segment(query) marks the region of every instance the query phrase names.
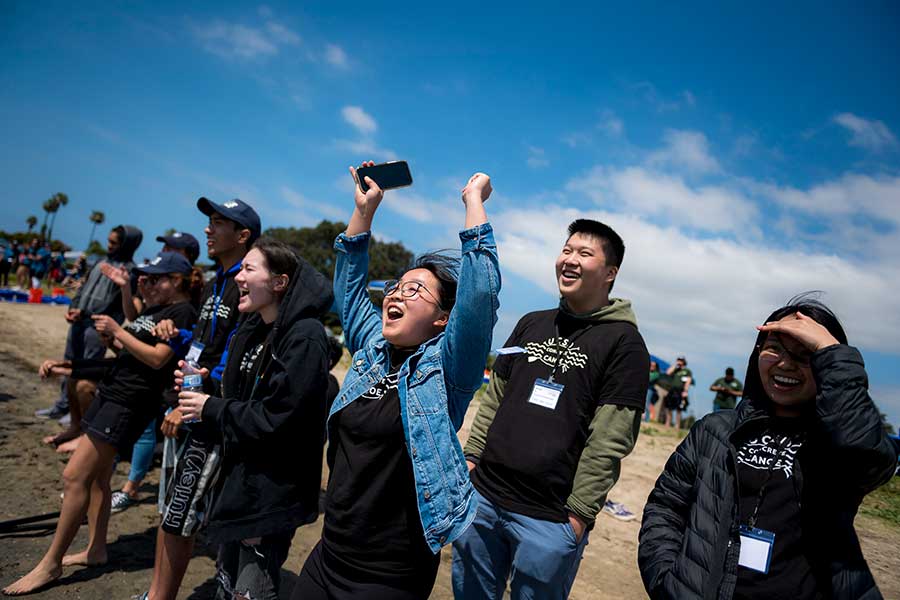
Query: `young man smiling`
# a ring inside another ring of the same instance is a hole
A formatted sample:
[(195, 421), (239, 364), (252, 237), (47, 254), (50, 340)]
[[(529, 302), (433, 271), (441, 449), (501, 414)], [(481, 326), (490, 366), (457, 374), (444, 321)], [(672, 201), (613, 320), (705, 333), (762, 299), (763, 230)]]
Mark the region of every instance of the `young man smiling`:
[(495, 363), (487, 394), (478, 410), (465, 451), (471, 477), (479, 498), (479, 509), (473, 525), (454, 543), (453, 588), (456, 599), (502, 598), (508, 578), (513, 598), (567, 598), (592, 526), (619, 474), (620, 462), (634, 447), (644, 407), (649, 356), (628, 300), (609, 297), (625, 251), (621, 238), (606, 224), (581, 218), (569, 225), (569, 236), (556, 262), (556, 275), (561, 298), (559, 308), (526, 314), (518, 323)]
[[(239, 318), (237, 307), (241, 295), (234, 279), (249, 248), (261, 234), (261, 223), (257, 211), (238, 198), (218, 204), (202, 196), (197, 202), (198, 209), (209, 218), (206, 232), (208, 257), (217, 262), (216, 277), (206, 285), (201, 296), (199, 317), (190, 337), (192, 354), (188, 353), (200, 366), (205, 379), (204, 391), (218, 395), (227, 344)], [(196, 528), (202, 521), (206, 500), (193, 503), (192, 510), (177, 514), (164, 510), (164, 521), (158, 531), (153, 579), (147, 598), (154, 599), (174, 600), (192, 554)], [(166, 415), (161, 428), (166, 437), (175, 437), (183, 421), (181, 409), (176, 407)], [(187, 442), (198, 448), (191, 456), (202, 456), (208, 461), (211, 448), (205, 447), (202, 425), (197, 425), (190, 433), (194, 439)], [(181, 334), (171, 321), (162, 321), (153, 331), (166, 340)], [(186, 494), (191, 498), (208, 492), (191, 489), (175, 489), (168, 494), (172, 499)], [(184, 467), (182, 460), (175, 468), (174, 473), (181, 473)], [(171, 485), (176, 487), (180, 482), (172, 481)]]

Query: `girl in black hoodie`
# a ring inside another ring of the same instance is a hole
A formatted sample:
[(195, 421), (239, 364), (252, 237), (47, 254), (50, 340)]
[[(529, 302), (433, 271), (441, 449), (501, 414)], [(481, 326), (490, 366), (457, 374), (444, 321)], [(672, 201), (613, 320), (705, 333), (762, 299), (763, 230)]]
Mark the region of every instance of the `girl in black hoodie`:
[(295, 528), (317, 519), (328, 383), (329, 345), (320, 318), (333, 304), (332, 284), (283, 243), (261, 237), (244, 258), (240, 273), (234, 278), (240, 293), (238, 310), (244, 315), (228, 347), (221, 398), (184, 390), (178, 395), (185, 420), (200, 419), (221, 435), (223, 465), (216, 498), (212, 504), (207, 533), (210, 541), (219, 544), (217, 598), (278, 598), (280, 567), (286, 559)]
[(736, 409), (711, 414), (698, 421), (670, 458), (646, 504), (639, 539), (638, 563), (647, 592), (654, 599), (765, 599), (769, 600), (854, 599), (876, 600), (882, 597), (863, 557), (852, 522), (863, 497), (892, 477), (898, 456), (884, 431), (879, 411), (867, 393), (867, 375), (860, 352), (847, 344), (846, 336), (834, 313), (817, 301), (801, 297), (772, 313), (761, 327), (748, 366), (743, 400)]

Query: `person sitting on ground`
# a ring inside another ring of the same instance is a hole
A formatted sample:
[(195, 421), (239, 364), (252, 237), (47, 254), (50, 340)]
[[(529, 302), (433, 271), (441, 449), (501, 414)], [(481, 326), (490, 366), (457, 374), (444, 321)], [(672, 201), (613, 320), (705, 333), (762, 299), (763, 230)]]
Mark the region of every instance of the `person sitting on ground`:
[(664, 600), (818, 598), (841, 600), (882, 598), (862, 554), (853, 521), (863, 497), (893, 477), (898, 454), (885, 432), (879, 410), (869, 396), (863, 359), (858, 350), (850, 346), (838, 319), (824, 304), (802, 295), (772, 313), (761, 326), (749, 360), (743, 399), (736, 409), (708, 414), (694, 425), (668, 461), (646, 503), (639, 538), (638, 563), (645, 588), (650, 598)]
[(335, 300), (353, 363), (328, 417), (328, 462), (330, 467), (322, 538), (306, 560), (291, 597), (297, 600), (351, 598), (427, 599), (435, 583), (442, 547), (457, 538), (475, 518), (476, 503), (457, 434), (474, 393), (480, 389), (497, 310), (500, 276), (493, 234), (483, 206), (491, 193), (490, 177), (477, 172), (462, 190), (466, 227), (460, 234), (462, 255), (457, 278), (457, 261), (438, 254), (422, 255), (400, 279), (386, 283), (380, 316), (367, 294), (371, 223), (384, 193), (370, 177), (366, 193), (357, 184), (354, 210), (346, 231), (336, 238)]
[[(160, 319), (172, 319), (181, 327), (189, 328), (197, 314), (188, 301), (190, 264), (183, 256), (165, 252), (138, 270), (148, 275), (149, 284), (154, 286), (153, 298), (156, 303), (134, 322), (122, 327), (109, 315), (92, 315), (97, 332), (111, 336), (124, 347), (98, 388), (97, 397), (83, 418), (83, 427), (87, 434), (63, 471), (64, 497), (60, 516), (50, 548), (32, 571), (3, 590), (6, 595), (23, 595), (37, 590), (62, 576), (62, 566), (75, 565), (97, 566), (107, 561), (106, 538), (110, 507), (110, 478), (118, 449), (133, 445), (157, 413), (160, 396), (165, 386), (171, 385), (171, 374), (175, 368), (173, 352), (169, 345), (152, 335), (151, 330)], [(87, 514), (90, 533), (87, 550), (73, 554), (65, 555)]]
[(736, 398), (740, 398), (743, 393), (743, 387), (740, 381), (734, 377), (734, 370), (731, 366), (725, 369), (725, 376), (716, 380), (710, 387), (710, 391), (715, 391), (716, 395), (713, 401), (713, 412), (735, 408)]
[[(65, 317), (70, 326), (67, 337), (64, 358), (70, 361), (100, 359), (106, 354), (106, 346), (99, 337), (91, 319), (92, 315), (106, 314), (121, 324), (124, 319), (119, 286), (104, 276), (98, 262), (88, 273), (83, 284), (74, 297)], [(143, 238), (141, 230), (134, 226), (118, 225), (110, 231), (107, 241), (107, 256), (104, 262), (129, 269), (134, 266), (133, 257)], [(69, 395), (74, 396), (76, 382), (65, 379), (61, 385), (61, 393), (54, 406), (35, 412), (36, 416), (48, 418), (59, 418), (69, 411)], [(71, 427), (60, 435), (56, 443), (62, 443), (79, 435), (80, 431)]]
[[(329, 344), (320, 319), (332, 306), (334, 299), (330, 282), (284, 243), (264, 237), (257, 240), (243, 260), (235, 281), (240, 291), (239, 311), (244, 316), (231, 339), (219, 397), (195, 391), (180, 391), (179, 402), (184, 419), (207, 423), (222, 445), (222, 464), (207, 527), (207, 541), (218, 546), (216, 598), (278, 598), (281, 570), (297, 527), (317, 520), (325, 426)], [(176, 370), (176, 384), (183, 382), (183, 373)]]

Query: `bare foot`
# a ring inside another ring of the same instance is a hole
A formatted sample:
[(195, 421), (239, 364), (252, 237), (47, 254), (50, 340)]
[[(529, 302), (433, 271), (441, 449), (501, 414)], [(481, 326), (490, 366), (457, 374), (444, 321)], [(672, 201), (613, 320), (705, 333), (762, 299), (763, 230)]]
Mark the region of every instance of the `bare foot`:
[(86, 550), (78, 553), (65, 555), (62, 559), (62, 566), (86, 566), (93, 567), (105, 565), (107, 561), (107, 554), (104, 549), (102, 553)]
[(56, 435), (51, 435), (43, 438), (42, 439), (42, 443), (46, 445), (53, 445), (57, 444), (57, 440), (58, 436)]
[(13, 596), (24, 595), (36, 591), (58, 579), (62, 574), (62, 568), (58, 566), (48, 568), (40, 564), (29, 573), (15, 582), (11, 584), (2, 590), (4, 595)]
[(82, 435), (75, 438), (58, 446), (56, 452), (61, 454), (70, 453), (74, 452), (78, 446), (81, 440)]

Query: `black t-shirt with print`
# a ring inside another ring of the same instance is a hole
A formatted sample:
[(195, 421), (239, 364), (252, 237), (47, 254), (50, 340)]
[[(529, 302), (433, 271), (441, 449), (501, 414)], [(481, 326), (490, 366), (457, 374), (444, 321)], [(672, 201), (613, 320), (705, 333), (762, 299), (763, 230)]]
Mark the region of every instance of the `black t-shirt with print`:
[(409, 354), (393, 351), (391, 358), (392, 367), (390, 373), (346, 407), (334, 415), (329, 424), (328, 464), (330, 468), (323, 533), (323, 546), (332, 563), (337, 561), (348, 570), (362, 574), (363, 578), (376, 580), (415, 578), (418, 572), (434, 568), (439, 557), (432, 554), (425, 541), (418, 509), (412, 463), (408, 454), (402, 424), (397, 386), (400, 368)]
[[(136, 402), (151, 401), (158, 404), (164, 388), (171, 387), (177, 359), (173, 356), (167, 364), (157, 370), (138, 359), (126, 349), (122, 349), (113, 366), (100, 384), (98, 392), (103, 399), (125, 405), (132, 405)], [(197, 312), (188, 301), (174, 304), (154, 306), (147, 309), (135, 321), (123, 327), (138, 340), (146, 344), (154, 345), (162, 341), (149, 332), (160, 320), (171, 319), (178, 328), (189, 329), (196, 318)]]
[[(525, 349), (524, 353), (500, 355), (494, 363), (494, 373), (506, 381), (503, 397), (487, 434), (486, 446), (472, 475), (473, 483), (480, 493), (502, 508), (536, 518), (557, 522), (567, 521), (565, 505), (571, 491), (577, 466), (589, 434), (589, 426), (599, 406), (605, 404), (621, 405), (643, 411), (646, 396), (648, 352), (637, 327), (622, 321), (600, 322), (577, 318), (555, 309), (531, 313), (521, 318), (505, 347), (519, 346)], [(564, 386), (554, 409), (530, 402), (536, 379), (548, 380), (558, 361), (554, 382)]]
[(805, 600), (819, 598), (811, 566), (803, 543), (800, 504), (796, 483), (795, 458), (805, 439), (796, 419), (774, 419), (765, 430), (751, 435), (737, 443), (738, 480), (740, 484), (740, 506), (741, 524), (748, 525), (757, 503), (761, 486), (765, 486), (756, 519), (755, 527), (775, 534), (769, 571), (765, 574), (746, 567), (738, 567), (738, 578), (734, 596), (735, 600), (747, 600), (759, 598), (770, 600)]
[(204, 348), (197, 362), (202, 366), (211, 370), (218, 365), (225, 350), (228, 339), (240, 316), (237, 307), (239, 300), (239, 291), (233, 278), (240, 270), (239, 263), (226, 272), (219, 269), (216, 278), (207, 283), (201, 296), (199, 313), (194, 331), (193, 339), (203, 344)]

